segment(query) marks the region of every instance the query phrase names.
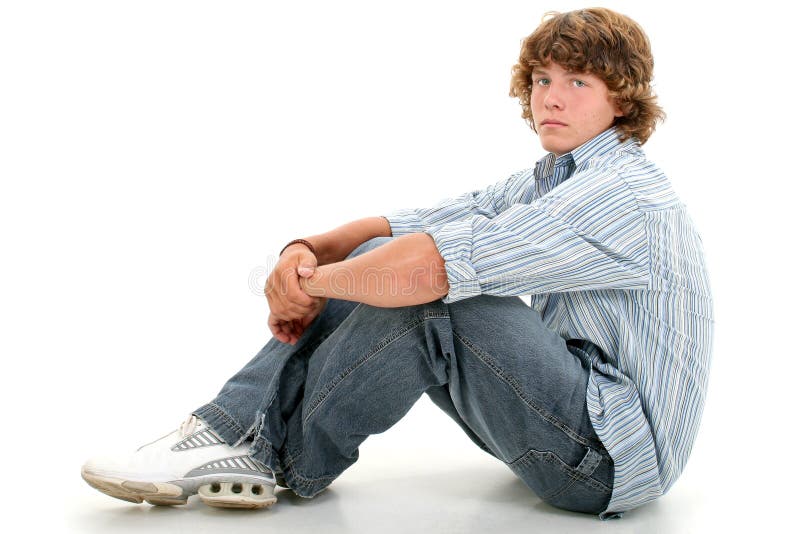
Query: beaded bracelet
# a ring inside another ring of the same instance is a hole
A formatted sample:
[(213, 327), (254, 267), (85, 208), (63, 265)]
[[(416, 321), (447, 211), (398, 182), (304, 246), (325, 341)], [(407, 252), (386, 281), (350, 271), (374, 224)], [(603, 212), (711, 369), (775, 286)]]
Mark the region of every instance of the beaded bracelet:
[(296, 239), (291, 241), (280, 251), (279, 256), (285, 251), (285, 249), (294, 244), (300, 243), (304, 245), (309, 248), (312, 253), (316, 255), (316, 252), (313, 246), (309, 241), (302, 239)]

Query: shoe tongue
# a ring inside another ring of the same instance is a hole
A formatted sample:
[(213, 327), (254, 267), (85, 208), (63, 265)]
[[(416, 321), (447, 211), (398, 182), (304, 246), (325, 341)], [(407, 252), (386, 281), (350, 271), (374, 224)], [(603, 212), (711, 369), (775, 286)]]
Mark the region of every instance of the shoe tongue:
[(179, 427), (178, 432), (182, 437), (190, 435), (196, 432), (201, 426), (201, 421), (197, 417), (192, 415)]
[(194, 432), (199, 432), (197, 431), (205, 430), (209, 428), (207, 424), (201, 419), (200, 418), (196, 418)]

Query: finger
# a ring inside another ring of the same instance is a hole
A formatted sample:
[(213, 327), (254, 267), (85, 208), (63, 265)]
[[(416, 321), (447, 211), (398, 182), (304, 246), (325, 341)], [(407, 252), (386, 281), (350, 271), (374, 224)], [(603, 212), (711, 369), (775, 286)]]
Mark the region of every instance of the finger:
[(285, 343), (289, 341), (288, 337), (284, 334), (280, 326), (281, 322), (272, 314), (270, 314), (268, 321), (269, 328), (273, 336), (280, 341)]
[(298, 281), (295, 281), (294, 284), (290, 284), (286, 300), (306, 306), (310, 306), (313, 305), (317, 297), (310, 295), (303, 290)]
[(287, 323), (287, 334), (290, 339), (290, 341), (293, 345), (299, 338), (299, 336), (294, 325), (293, 321)]
[(296, 344), (299, 340), (302, 334), (302, 332), (297, 330), (296, 326), (295, 321), (290, 322), (291, 333), (290, 338), (290, 342), (292, 345)]
[(283, 337), (282, 332), (281, 334), (280, 329), (274, 326), (270, 325), (270, 329), (272, 336), (281, 341), (283, 341), (281, 338)]
[(315, 297), (308, 295), (300, 286), (298, 274), (287, 268), (276, 281), (272, 276), (265, 287), (265, 295), (271, 307), (278, 303), (286, 303), (291, 302), (306, 306), (312, 305)]
[(293, 303), (288, 305), (286, 309), (284, 310), (284, 314), (288, 315), (292, 319), (299, 319), (311, 313), (316, 309), (314, 305), (305, 306)]
[(290, 322), (294, 320), (300, 319), (305, 316), (309, 313), (308, 311), (300, 310), (294, 312), (292, 311), (288, 311), (282, 312), (277, 310), (273, 310), (273, 313), (278, 317), (280, 321), (285, 322)]
[(307, 304), (299, 303), (286, 300), (277, 300), (277, 301), (270, 303), (271, 312), (276, 314), (282, 319), (287, 320), (299, 318), (312, 312), (318, 307), (318, 303), (314, 302)]
[(275, 324), (280, 324), (290, 319), (289, 315), (278, 309), (271, 309), (270, 311), (272, 316), (275, 318)]
[(293, 345), (299, 340), (299, 337), (296, 332), (292, 329), (291, 335), (290, 333), (289, 336), (289, 343)]
[(270, 313), (269, 317), (268, 318), (268, 324), (271, 330), (275, 331), (280, 329), (279, 328), (280, 320), (274, 313)]
[(300, 276), (307, 277), (313, 275), (314, 271), (318, 264), (317, 258), (310, 250), (306, 250), (304, 253), (299, 256), (297, 264), (298, 266), (298, 273)]
[(314, 311), (318, 307), (315, 305), (309, 305), (309, 306), (288, 302), (283, 303), (278, 303), (270, 310), (283, 320), (291, 320), (298, 319)]
[(298, 334), (297, 329), (297, 319), (292, 319), (288, 324), (292, 335), (295, 336)]
[(291, 337), (292, 332), (291, 327), (291, 323), (288, 321), (282, 321), (280, 325), (281, 332), (285, 335)]
[(270, 326), (271, 334), (272, 332), (273, 337), (284, 343), (288, 342), (288, 340), (287, 336), (283, 333), (279, 327), (275, 326)]
[(270, 314), (269, 324), (271, 328), (280, 338), (284, 340), (288, 340), (290, 333), (288, 327), (289, 322), (285, 320), (281, 319), (274, 314)]
[(298, 337), (298, 341), (301, 338), (306, 328), (303, 324), (303, 318), (293, 321), (294, 331), (295, 335)]

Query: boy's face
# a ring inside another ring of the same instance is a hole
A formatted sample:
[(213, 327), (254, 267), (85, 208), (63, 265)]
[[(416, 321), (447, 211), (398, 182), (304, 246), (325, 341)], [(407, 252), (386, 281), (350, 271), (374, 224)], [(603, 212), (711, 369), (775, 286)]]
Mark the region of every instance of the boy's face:
[(544, 149), (559, 156), (571, 151), (610, 127), (616, 117), (622, 116), (622, 112), (614, 101), (609, 96), (607, 87), (603, 80), (593, 74), (569, 72), (558, 64), (552, 62), (545, 67), (540, 67), (533, 71), (530, 105), (536, 130)]

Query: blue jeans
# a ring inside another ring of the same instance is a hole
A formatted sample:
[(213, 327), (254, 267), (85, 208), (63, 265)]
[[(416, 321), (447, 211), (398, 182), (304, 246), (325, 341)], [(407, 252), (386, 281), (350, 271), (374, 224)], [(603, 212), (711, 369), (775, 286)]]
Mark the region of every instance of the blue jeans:
[[(332, 298), (294, 346), (273, 339), (240, 371), (227, 382), (214, 400), (194, 411), (231, 445), (252, 441), (251, 455), (272, 468), (298, 496), (312, 497), (320, 492), (358, 459), (358, 446), (370, 435), (384, 432), (401, 419), (424, 393), (461, 426), (474, 444), (504, 463), (544, 501), (563, 509), (599, 515), (610, 500), (614, 473), (613, 462), (592, 427), (586, 407), (588, 358), (578, 343), (569, 343), (543, 325), (540, 315), (517, 298), (482, 295), (445, 305), (441, 300), (413, 306), (386, 309)], [(355, 256), (387, 242), (390, 238), (376, 238), (361, 245), (350, 256)]]

